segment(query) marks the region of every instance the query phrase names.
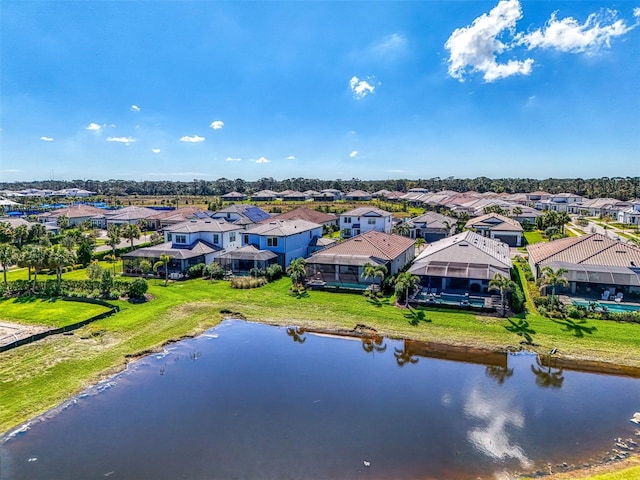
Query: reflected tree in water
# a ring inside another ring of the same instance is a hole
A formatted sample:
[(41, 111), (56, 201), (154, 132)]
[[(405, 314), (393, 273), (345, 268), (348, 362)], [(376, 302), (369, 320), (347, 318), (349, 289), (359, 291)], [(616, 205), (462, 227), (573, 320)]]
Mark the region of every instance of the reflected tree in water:
[(485, 372), (487, 376), (496, 380), (498, 384), (502, 385), (506, 379), (512, 377), (514, 372), (514, 369), (505, 366), (495, 365), (487, 365)]
[(394, 354), (397, 364), (401, 367), (407, 364), (414, 364), (418, 363), (419, 358), (415, 358), (415, 356), (408, 347), (406, 340), (402, 349), (395, 348)]
[(541, 387), (546, 388), (561, 388), (564, 381), (563, 372), (562, 368), (555, 369), (550, 366), (545, 366), (540, 362), (540, 357), (536, 357), (536, 365), (531, 365), (531, 370), (534, 374), (536, 378), (536, 384)]
[(306, 330), (301, 327), (287, 327), (286, 330), (287, 335), (292, 338), (295, 343), (303, 344), (306, 340), (305, 333), (306, 335)]
[(381, 353), (387, 350), (387, 346), (384, 342), (384, 337), (377, 335), (375, 336), (366, 336), (362, 337), (362, 347), (365, 352), (370, 353)]

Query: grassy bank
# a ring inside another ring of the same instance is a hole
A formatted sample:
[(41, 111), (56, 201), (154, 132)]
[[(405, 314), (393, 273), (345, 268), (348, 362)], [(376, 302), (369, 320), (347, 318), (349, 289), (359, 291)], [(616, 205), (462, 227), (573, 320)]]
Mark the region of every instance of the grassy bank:
[(79, 322), (108, 311), (109, 307), (84, 303), (80, 303), (58, 299), (44, 299), (31, 296), (16, 298), (0, 298), (0, 321), (15, 322), (28, 325), (37, 325), (52, 328), (59, 328)]

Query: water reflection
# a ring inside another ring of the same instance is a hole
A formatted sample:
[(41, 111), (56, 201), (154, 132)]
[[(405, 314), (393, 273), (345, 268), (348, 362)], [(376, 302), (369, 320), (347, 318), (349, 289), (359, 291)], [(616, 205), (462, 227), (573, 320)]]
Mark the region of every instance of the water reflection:
[(306, 340), (305, 333), (306, 335), (306, 330), (301, 327), (286, 327), (286, 333), (295, 343), (304, 344)]
[(410, 349), (405, 341), (402, 349), (396, 348), (394, 350), (394, 356), (396, 360), (397, 366), (401, 367), (407, 364), (415, 364), (419, 362), (418, 358), (415, 358), (416, 354)]
[(478, 451), (494, 459), (502, 460), (512, 458), (518, 460), (522, 468), (528, 468), (533, 464), (520, 446), (510, 439), (508, 431), (509, 427), (514, 427), (518, 429), (523, 429), (525, 422), (524, 416), (520, 410), (515, 407), (509, 399), (503, 395), (497, 395), (492, 397), (487, 394), (480, 392), (478, 388), (472, 388), (464, 407), (465, 414), (483, 423), (483, 425), (472, 429), (467, 433), (467, 438)]
[(554, 369), (553, 367), (544, 365), (539, 356), (536, 356), (536, 365), (531, 365), (531, 370), (534, 374), (536, 378), (535, 379), (537, 385), (544, 388), (561, 388), (564, 381), (563, 368)]
[(505, 382), (505, 380), (513, 376), (514, 372), (514, 368), (509, 368), (505, 366), (499, 365), (487, 365), (485, 371), (486, 375), (491, 378), (495, 379), (500, 386)]
[(385, 337), (378, 335), (372, 336), (363, 336), (361, 340), (363, 350), (368, 353), (381, 353), (386, 352), (387, 346), (385, 342)]

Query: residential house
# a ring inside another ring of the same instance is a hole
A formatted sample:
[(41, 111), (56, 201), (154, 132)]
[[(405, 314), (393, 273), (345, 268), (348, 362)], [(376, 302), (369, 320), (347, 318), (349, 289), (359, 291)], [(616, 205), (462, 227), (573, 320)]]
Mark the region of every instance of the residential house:
[(362, 190), (355, 190), (350, 192), (349, 192), (344, 196), (345, 200), (350, 201), (357, 201), (355, 202), (364, 201), (368, 201), (372, 200), (372, 195), (369, 193)]
[(392, 220), (393, 216), (392, 213), (373, 207), (359, 207), (343, 213), (339, 215), (339, 225), (342, 238), (349, 238), (373, 230), (389, 234), (391, 233), (393, 225)]
[(258, 223), (261, 221), (271, 217), (271, 215), (258, 207), (247, 204), (240, 204), (236, 205), (232, 205), (217, 211), (212, 214), (212, 218), (222, 218), (228, 222), (247, 227)]
[(534, 244), (527, 247), (530, 265), (535, 277), (539, 278), (544, 267), (550, 267), (555, 270), (562, 268), (568, 270), (564, 275), (570, 283), (566, 289), (559, 287), (560, 291), (585, 297), (612, 298), (619, 293), (628, 298), (630, 294), (640, 296), (640, 247), (609, 238), (609, 237), (595, 233), (586, 236), (565, 238), (553, 241)]
[(146, 219), (147, 227), (151, 229), (161, 230), (169, 226), (178, 224), (193, 219), (206, 219), (211, 218), (210, 216), (211, 212), (195, 207), (179, 207), (181, 208), (166, 210), (156, 211), (156, 213)]
[(331, 246), (313, 254), (306, 261), (306, 270), (307, 278), (317, 285), (340, 286), (351, 288), (364, 288), (376, 281), (373, 277), (363, 278), (363, 269), (366, 264), (376, 265), (384, 265), (387, 269), (387, 275), (395, 275), (414, 259), (415, 251), (415, 240), (403, 236), (371, 231), (362, 234)]
[(59, 217), (64, 216), (68, 218), (70, 226), (77, 226), (87, 221), (91, 222), (93, 217), (99, 216), (101, 217), (106, 210), (87, 205), (80, 204), (55, 210), (38, 215), (38, 221), (42, 223), (47, 223), (56, 224)]
[(305, 194), (301, 192), (296, 191), (292, 191), (283, 196), (282, 199), (284, 201), (306, 201), (309, 197)]
[(243, 232), (243, 245), (252, 245), (260, 250), (268, 250), (278, 255), (278, 262), (283, 268), (287, 267), (293, 259), (300, 257), (306, 258), (310, 253), (310, 246), (316, 237), (322, 237), (322, 225), (300, 219), (284, 220), (272, 219), (274, 220), (256, 225)]
[(219, 220), (209, 219), (207, 220), (191, 220), (167, 227), (164, 231), (164, 243), (154, 246), (141, 248), (122, 255), (124, 274), (140, 274), (140, 261), (147, 260), (153, 265), (159, 260), (162, 253), (172, 258), (168, 268), (170, 274), (181, 279), (188, 271), (190, 267), (199, 263), (209, 264), (220, 254), (240, 248), (242, 243), (241, 233), (245, 229), (241, 226)]
[(213, 260), (220, 264), (225, 272), (230, 272), (235, 275), (248, 275), (252, 269), (258, 269), (265, 270), (271, 265), (277, 263), (278, 258), (277, 254), (267, 250), (260, 250), (252, 245), (246, 245), (237, 249), (222, 253)]
[(301, 219), (327, 227), (332, 226), (338, 228), (338, 218), (335, 214), (322, 212), (304, 207), (299, 207), (295, 209), (272, 217), (261, 221), (260, 223), (267, 223), (274, 219), (281, 220)]
[(618, 211), (617, 216), (617, 221), (622, 224), (633, 225), (637, 226), (640, 225), (640, 199), (635, 199), (630, 201), (630, 207)]
[(427, 212), (424, 214), (409, 220), (411, 227), (410, 238), (422, 238), (429, 242), (433, 242), (449, 236), (454, 233), (457, 219), (435, 212)]
[(249, 197), (245, 194), (234, 191), (220, 196), (221, 200), (225, 201), (234, 202), (240, 202), (245, 200)]
[[(551, 210), (559, 212), (571, 212), (577, 205), (582, 202), (583, 198), (579, 195), (568, 193), (551, 194), (548, 199), (540, 200), (535, 203), (535, 208), (541, 210)], [(576, 210), (572, 213), (578, 213)]]
[(522, 246), (523, 229), (520, 223), (513, 219), (496, 213), (489, 213), (479, 217), (470, 219), (465, 225), (465, 228), (474, 230), (482, 236), (499, 240), (512, 247)]
[(407, 271), (420, 277), (421, 286), (437, 292), (446, 291), (462, 291), (477, 293), (488, 293), (489, 283), (496, 273), (509, 279), (512, 264), (508, 245), (497, 240), (485, 237), (471, 231), (466, 231), (427, 245)]
[(93, 225), (99, 228), (107, 228), (111, 225), (119, 226), (129, 224), (138, 224), (157, 214), (159, 211), (150, 208), (135, 206), (129, 206), (121, 209), (113, 210), (103, 210), (103, 214), (92, 217), (92, 221)]
[(340, 200), (344, 197), (341, 191), (336, 189), (328, 188), (330, 189), (324, 189), (319, 192), (322, 194), (328, 194), (332, 196), (333, 200)]
[(609, 215), (617, 217), (617, 212), (628, 208), (632, 205), (628, 202), (621, 201), (613, 198), (597, 198), (593, 199), (584, 199), (569, 212), (591, 217), (601, 217)]
[(272, 202), (276, 200), (278, 194), (271, 190), (261, 190), (261, 191), (251, 194), (251, 200), (254, 201), (268, 202)]

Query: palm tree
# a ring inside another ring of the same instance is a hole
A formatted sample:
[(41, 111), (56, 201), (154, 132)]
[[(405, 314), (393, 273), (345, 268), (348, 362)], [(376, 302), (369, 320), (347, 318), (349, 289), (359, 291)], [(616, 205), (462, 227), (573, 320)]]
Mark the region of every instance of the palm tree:
[(121, 239), (120, 230), (118, 226), (114, 224), (108, 226), (107, 231), (107, 239), (106, 244), (112, 248), (112, 254), (115, 261), (116, 255), (116, 246), (120, 243)]
[(56, 272), (57, 287), (58, 291), (60, 290), (62, 270), (65, 266), (72, 265), (76, 262), (76, 254), (72, 251), (61, 245), (53, 245), (48, 252), (48, 262), (51, 267), (55, 268)]
[(28, 268), (30, 273), (32, 268), (34, 269), (33, 287), (35, 290), (37, 279), (37, 274), (39, 269), (46, 263), (47, 255), (47, 249), (38, 245), (28, 245), (23, 250), (21, 257), (22, 257), (22, 261)]
[(376, 278), (380, 278), (380, 287), (388, 271), (385, 265), (374, 265), (368, 262), (363, 266), (361, 277), (365, 279), (372, 277), (374, 280), (374, 284)]
[(556, 225), (560, 227), (563, 234), (565, 233), (565, 225), (571, 222), (571, 218), (569, 214), (565, 211), (558, 213), (556, 221), (558, 221)]
[(414, 275), (409, 272), (404, 272), (397, 275), (395, 285), (395, 293), (397, 298), (404, 298), (405, 302), (405, 307), (408, 305), (409, 291), (414, 288), (418, 285), (420, 281), (419, 277)]
[(393, 232), (400, 235), (405, 236), (409, 236), (411, 229), (411, 224), (408, 222), (402, 222), (397, 225), (393, 228)]
[(292, 283), (292, 289), (296, 288), (298, 289), (303, 285), (306, 275), (305, 267), (306, 263), (302, 256), (293, 260), (287, 268), (286, 271), (291, 279)]
[(14, 243), (16, 243), (19, 250), (21, 250), (23, 245), (28, 239), (29, 233), (28, 229), (26, 225), (20, 225), (13, 229), (13, 235)]
[(19, 257), (19, 252), (17, 248), (12, 245), (5, 243), (0, 244), (0, 264), (3, 270), (4, 282), (5, 288), (7, 285), (7, 269), (12, 265), (18, 261)]
[(172, 257), (163, 253), (163, 254), (160, 255), (159, 260), (154, 265), (153, 269), (157, 272), (157, 271), (160, 267), (164, 267), (165, 277), (165, 287), (168, 283), (168, 265), (171, 260)]
[(553, 309), (554, 303), (554, 299), (556, 286), (560, 285), (565, 287), (569, 285), (569, 280), (563, 275), (569, 271), (564, 268), (559, 268), (555, 270), (551, 266), (546, 266), (541, 269), (541, 275), (536, 282), (542, 291), (543, 290), (551, 286), (551, 296), (550, 303)]
[(502, 308), (502, 316), (504, 317), (506, 314), (506, 301), (507, 293), (513, 292), (516, 287), (516, 283), (504, 276), (496, 273), (489, 283), (489, 291), (497, 291), (500, 293)]
[(134, 239), (140, 239), (141, 231), (139, 226), (135, 224), (125, 224), (121, 229), (121, 235), (125, 238), (129, 240), (131, 244), (131, 251), (134, 247)]

